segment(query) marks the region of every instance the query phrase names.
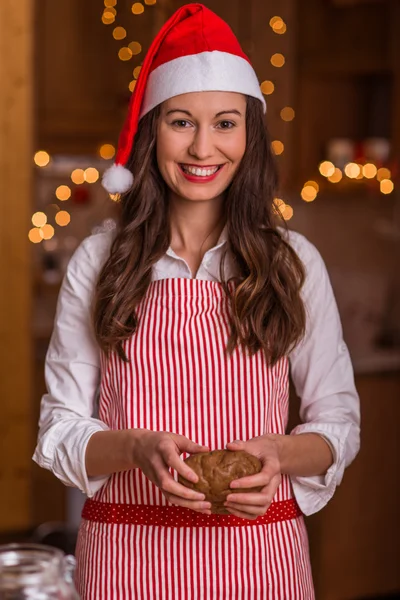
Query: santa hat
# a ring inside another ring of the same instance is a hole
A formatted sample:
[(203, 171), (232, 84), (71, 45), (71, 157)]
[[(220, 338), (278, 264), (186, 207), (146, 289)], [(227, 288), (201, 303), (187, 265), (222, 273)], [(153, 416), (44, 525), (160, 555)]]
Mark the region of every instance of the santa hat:
[(175, 96), (186, 93), (204, 91), (221, 91), (236, 92), (255, 97), (261, 101), (265, 112), (266, 106), (257, 77), (249, 60), (242, 50), (238, 41), (231, 29), (222, 19), (202, 4), (195, 3), (183, 6), (165, 23), (152, 43), (144, 60), (129, 106), (127, 117), (120, 135), (115, 162), (104, 174), (102, 184), (109, 193), (122, 193), (127, 191), (133, 183), (132, 173), (126, 166), (133, 147), (135, 136), (140, 118), (161, 103)]

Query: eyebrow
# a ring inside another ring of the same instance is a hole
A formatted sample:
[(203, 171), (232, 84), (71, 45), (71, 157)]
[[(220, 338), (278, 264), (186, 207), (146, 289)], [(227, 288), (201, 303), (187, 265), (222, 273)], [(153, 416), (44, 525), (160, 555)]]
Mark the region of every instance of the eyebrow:
[[(236, 109), (232, 109), (230, 110), (225, 110), (218, 112), (215, 116), (215, 117), (219, 117), (225, 114), (235, 114), (241, 117), (243, 115)], [(188, 110), (175, 108), (177, 109), (172, 109), (168, 111), (167, 110), (166, 116), (167, 116), (175, 112), (180, 112), (185, 114), (191, 117), (193, 116)]]

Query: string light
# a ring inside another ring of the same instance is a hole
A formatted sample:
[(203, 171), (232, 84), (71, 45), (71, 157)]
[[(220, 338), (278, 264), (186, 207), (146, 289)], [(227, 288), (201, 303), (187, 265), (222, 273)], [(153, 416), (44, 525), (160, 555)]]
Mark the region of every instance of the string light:
[(134, 41), (128, 44), (128, 48), (130, 49), (133, 55), (137, 55), (142, 51), (142, 47), (140, 43), (136, 41)]
[(71, 180), (77, 185), (83, 184), (85, 181), (85, 177), (84, 170), (79, 168), (74, 170), (73, 170), (71, 174)]
[(285, 63), (285, 56), (280, 53), (276, 53), (271, 57), (270, 61), (273, 66), (278, 68), (282, 67)]
[(273, 93), (275, 88), (274, 84), (272, 81), (266, 80), (261, 83), (260, 88), (263, 94), (265, 95), (269, 95)]
[(111, 144), (107, 143), (102, 145), (101, 145), (98, 151), (101, 158), (108, 160), (113, 158), (115, 154), (115, 147)]
[(113, 31), (113, 35), (114, 39), (119, 40), (125, 39), (127, 35), (126, 29), (118, 25)]
[(277, 155), (281, 155), (284, 151), (284, 143), (279, 140), (273, 140), (271, 144), (273, 150), (276, 156)]
[(50, 155), (45, 151), (37, 151), (34, 156), (34, 161), (36, 165), (40, 167), (44, 167), (48, 165), (50, 161)]
[(38, 228), (43, 227), (47, 222), (47, 217), (45, 213), (41, 212), (38, 212), (34, 213), (31, 220), (33, 225)]
[(71, 219), (70, 214), (66, 211), (61, 210), (55, 215), (55, 219), (56, 223), (60, 226), (65, 226), (69, 224)]
[(289, 107), (286, 107), (281, 110), (280, 115), (282, 119), (283, 120), (288, 122), (293, 120), (295, 116), (295, 112), (293, 108)]
[(393, 182), (389, 179), (384, 179), (380, 181), (380, 191), (384, 194), (389, 194), (394, 191), (394, 186)]
[(144, 7), (142, 3), (138, 2), (137, 2), (132, 5), (132, 13), (136, 15), (142, 14), (144, 11)]
[(370, 163), (366, 163), (362, 168), (363, 176), (366, 178), (371, 179), (375, 177), (377, 173), (377, 168), (374, 164)]
[(61, 201), (65, 201), (68, 200), (71, 196), (71, 190), (69, 186), (65, 185), (61, 185), (57, 187), (55, 194), (57, 198)]
[(333, 175), (335, 171), (335, 167), (332, 162), (328, 161), (323, 161), (319, 166), (319, 170), (322, 176), (327, 177), (331, 176)]

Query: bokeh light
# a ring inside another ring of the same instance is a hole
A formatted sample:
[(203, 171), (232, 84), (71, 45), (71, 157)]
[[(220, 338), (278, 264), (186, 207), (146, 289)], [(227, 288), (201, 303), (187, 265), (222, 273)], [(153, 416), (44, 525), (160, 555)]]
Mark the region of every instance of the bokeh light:
[(333, 175), (335, 171), (335, 167), (332, 162), (328, 161), (324, 161), (319, 165), (319, 169), (320, 173), (325, 177), (328, 177)]
[(129, 84), (129, 89), (132, 93), (133, 92), (136, 86), (137, 81), (136, 80), (132, 80)]
[(33, 228), (29, 231), (28, 236), (29, 240), (33, 243), (40, 243), (43, 239), (43, 235), (40, 229), (36, 228)]
[(71, 179), (76, 185), (83, 184), (85, 181), (85, 177), (84, 170), (79, 168), (74, 170), (71, 174)]
[(305, 185), (302, 190), (301, 192), (301, 196), (303, 200), (307, 202), (311, 202), (314, 201), (317, 196), (317, 191), (314, 186), (310, 185)]
[(90, 167), (84, 171), (84, 175), (86, 182), (91, 183), (91, 184), (96, 182), (99, 178), (99, 172), (96, 168)]
[(283, 120), (288, 122), (293, 120), (295, 116), (295, 112), (293, 108), (289, 107), (286, 107), (281, 110), (280, 115), (282, 119)]
[(101, 145), (98, 152), (99, 152), (100, 157), (106, 160), (108, 160), (113, 158), (115, 154), (115, 148), (112, 144), (106, 143), (102, 145)]
[(319, 189), (319, 184), (315, 181), (314, 180), (310, 180), (305, 183), (303, 187), (309, 187), (309, 186), (313, 187), (316, 191), (318, 194), (320, 187)]
[(380, 191), (384, 194), (389, 194), (394, 191), (394, 186), (393, 182), (389, 179), (383, 179), (380, 183)]
[(356, 179), (360, 174), (361, 170), (360, 166), (356, 163), (351, 162), (347, 164), (346, 163), (344, 170), (346, 176), (352, 179)]
[(132, 5), (132, 13), (136, 15), (142, 14), (144, 11), (144, 7), (142, 3), (138, 2), (137, 2)]
[(374, 164), (370, 163), (368, 163), (363, 166), (362, 171), (365, 178), (371, 179), (375, 177), (377, 173), (377, 168)]
[(141, 66), (137, 66), (133, 71), (133, 75), (135, 79), (138, 79), (141, 69)]
[(343, 177), (343, 173), (342, 172), (339, 168), (335, 168), (334, 173), (326, 178), (332, 183), (337, 183), (341, 181)]
[(127, 61), (131, 59), (133, 55), (133, 54), (132, 50), (128, 47), (123, 47), (119, 50), (118, 55), (119, 59), (123, 61)]
[(266, 80), (267, 81), (263, 81), (260, 86), (262, 93), (266, 95), (269, 95), (273, 93), (275, 88), (274, 84), (272, 81)]
[(127, 35), (126, 29), (118, 25), (113, 31), (113, 35), (114, 39), (119, 40), (120, 40), (124, 39)]
[(45, 224), (41, 229), (41, 232), (44, 240), (49, 240), (53, 237), (55, 232), (53, 226), (49, 224)]
[(61, 210), (55, 215), (55, 219), (56, 223), (60, 226), (65, 226), (69, 224), (71, 219), (70, 214), (66, 211)]
[(284, 151), (284, 143), (279, 140), (273, 140), (271, 144), (273, 150), (276, 156), (277, 155), (281, 155)]
[(61, 201), (65, 201), (68, 200), (71, 196), (71, 190), (69, 186), (65, 185), (61, 185), (57, 187), (55, 194), (57, 198)]
[(50, 155), (45, 151), (39, 151), (35, 153), (34, 157), (34, 161), (36, 165), (40, 167), (44, 167), (48, 165), (50, 161)]
[(376, 177), (378, 181), (381, 181), (385, 179), (390, 179), (391, 177), (391, 171), (387, 168), (379, 168), (377, 171)]
[(130, 49), (133, 55), (137, 55), (142, 51), (142, 47), (140, 43), (136, 41), (134, 41), (128, 44), (128, 48)]
[(282, 67), (285, 63), (285, 58), (283, 54), (279, 53), (275, 53), (271, 58), (270, 61), (273, 66), (278, 68)]
[(32, 217), (32, 223), (35, 227), (39, 228), (44, 226), (47, 222), (47, 217), (45, 213), (43, 212), (35, 212)]

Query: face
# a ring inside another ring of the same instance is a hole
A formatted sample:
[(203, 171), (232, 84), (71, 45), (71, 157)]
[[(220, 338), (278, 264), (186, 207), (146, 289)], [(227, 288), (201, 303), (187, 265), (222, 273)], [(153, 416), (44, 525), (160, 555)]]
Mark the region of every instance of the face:
[(246, 146), (246, 99), (244, 95), (228, 92), (196, 92), (177, 96), (163, 103), (158, 124), (157, 137), (157, 161), (162, 176), (173, 194), (191, 201), (204, 201), (220, 197), (230, 184), (244, 154)]

